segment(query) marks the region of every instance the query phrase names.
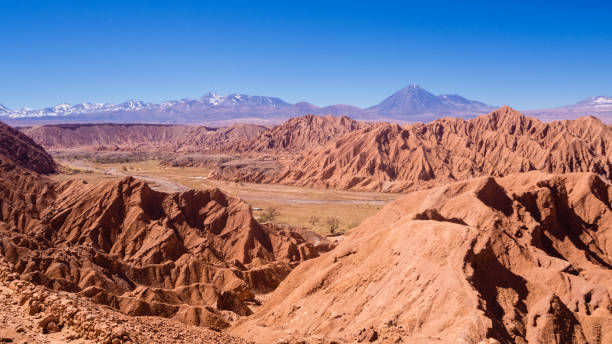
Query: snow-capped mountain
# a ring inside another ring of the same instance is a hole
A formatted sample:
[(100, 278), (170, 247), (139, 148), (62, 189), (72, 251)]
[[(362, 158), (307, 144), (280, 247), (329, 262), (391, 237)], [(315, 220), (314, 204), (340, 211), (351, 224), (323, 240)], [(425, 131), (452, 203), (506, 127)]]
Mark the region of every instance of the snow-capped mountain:
[(224, 107), (222, 108), (249, 107), (264, 107), (277, 108), (288, 107), (292, 105), (276, 97), (252, 96), (240, 94), (231, 94), (225, 96), (210, 92), (198, 99), (187, 99), (166, 101), (159, 104), (150, 103), (146, 103), (142, 101), (130, 100), (119, 104), (103, 103), (83, 103), (72, 105), (65, 103), (59, 104), (55, 106), (36, 110), (25, 108), (13, 111), (0, 104), (0, 115), (12, 118), (49, 117), (55, 117), (82, 114), (107, 113), (146, 110), (172, 110), (176, 107), (178, 111), (184, 110), (188, 111), (203, 110), (207, 108)]
[(36, 110), (34, 109), (24, 108), (20, 110), (11, 110), (0, 104), (0, 115), (7, 116), (11, 118), (45, 117), (49, 116), (53, 117), (58, 116), (65, 116), (75, 114), (82, 114), (100, 112), (108, 112), (130, 110), (138, 110), (153, 106), (153, 104), (149, 104), (139, 101), (130, 100), (117, 105), (108, 103), (83, 103), (72, 105), (65, 103), (59, 104), (55, 106)]
[(237, 94), (220, 95), (213, 92), (209, 92), (198, 99), (185, 99), (162, 102), (159, 107), (165, 108), (175, 106), (182, 104), (186, 104), (191, 107), (195, 106), (206, 107), (232, 107), (241, 106), (264, 107), (269, 107), (278, 108), (291, 106), (292, 105), (276, 97), (252, 96), (236, 93)]
[[(158, 104), (132, 100), (118, 104), (85, 102), (73, 105), (63, 103), (55, 106), (37, 110), (31, 109), (11, 110), (0, 104), (0, 120), (13, 125), (22, 126), (55, 123), (80, 123), (87, 122), (205, 124), (211, 125), (244, 122), (270, 124), (281, 122), (289, 118), (306, 114), (325, 115), (345, 115), (362, 120), (379, 120), (407, 122), (425, 122), (445, 116), (472, 117), (490, 112), (495, 107), (454, 94), (435, 95), (417, 85), (410, 85), (388, 97), (377, 105), (364, 109), (349, 105), (341, 104), (321, 107), (305, 102), (290, 104), (277, 97), (253, 96), (238, 93), (226, 95), (209, 92), (200, 97), (166, 101)], [(583, 100), (574, 105), (550, 109), (524, 111), (546, 120), (573, 118), (588, 115), (593, 115), (612, 123), (612, 97), (598, 96)]]
[(579, 106), (591, 106), (597, 108), (612, 108), (612, 97), (602, 96), (596, 96), (594, 97), (588, 98), (584, 100), (577, 103), (576, 105)]
[(612, 123), (612, 97), (608, 96), (594, 96), (578, 102), (576, 104), (553, 108), (523, 111), (527, 114), (533, 115), (545, 120), (551, 120), (574, 119), (585, 116), (591, 115), (599, 118), (606, 123)]
[(213, 106), (269, 106), (277, 108), (286, 107), (292, 105), (278, 98), (274, 97), (256, 96), (251, 96), (237, 93), (224, 96), (209, 92), (199, 99), (204, 102)]

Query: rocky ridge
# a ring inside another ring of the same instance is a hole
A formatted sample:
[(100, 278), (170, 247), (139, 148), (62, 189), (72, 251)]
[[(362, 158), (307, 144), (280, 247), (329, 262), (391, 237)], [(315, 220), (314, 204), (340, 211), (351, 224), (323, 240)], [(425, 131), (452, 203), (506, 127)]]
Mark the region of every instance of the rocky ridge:
[(388, 123), (368, 127), (348, 133), (323, 146), (310, 149), (278, 169), (264, 171), (247, 167), (240, 169), (221, 167), (212, 174), (213, 178), (263, 183), (277, 183), (312, 187), (391, 192), (405, 192), (484, 175), (503, 176), (512, 173), (536, 170), (551, 173), (582, 172), (594, 172), (607, 179), (612, 178), (612, 129), (594, 117), (586, 117), (574, 120), (545, 123), (535, 118), (525, 116), (509, 107), (503, 107), (487, 115), (467, 120), (452, 118), (445, 118), (426, 124), (401, 125)]
[(269, 292), (300, 262), (318, 255), (319, 249), (296, 234), (280, 230), (270, 225), (261, 225), (252, 218), (249, 206), (240, 200), (226, 196), (218, 190), (197, 191), (169, 194), (152, 191), (146, 183), (132, 178), (90, 185), (75, 181), (58, 184), (42, 183), (31, 177), (14, 180), (25, 192), (10, 190), (4, 184), (2, 190), (9, 197), (2, 201), (3, 212), (0, 224), (0, 254), (8, 259), (23, 279), (54, 289), (79, 293), (131, 315), (154, 315), (174, 318), (189, 324), (219, 328), (227, 327), (236, 317), (250, 314), (249, 304), (257, 304), (256, 293)]
[(369, 126), (371, 124), (356, 121), (345, 116), (322, 116), (306, 115), (293, 118), (279, 125), (269, 128), (263, 126), (243, 124), (234, 124), (228, 127), (212, 128), (201, 126), (162, 125), (150, 124), (71, 124), (38, 126), (21, 128), (22, 132), (47, 149), (58, 150), (72, 149), (100, 151), (107, 150), (157, 152), (188, 152), (234, 154), (283, 153), (287, 154), (300, 152), (306, 149), (325, 144), (334, 139), (347, 133)]
[(38, 126), (21, 128), (22, 132), (47, 149), (59, 150), (64, 149), (97, 150), (141, 151), (154, 152), (221, 152), (230, 151), (235, 142), (252, 139), (262, 132), (267, 131), (266, 127), (256, 125), (236, 124), (227, 127), (213, 128), (201, 126), (164, 125), (148, 124), (70, 124)]
[(336, 138), (359, 129), (370, 126), (370, 124), (363, 122), (359, 122), (345, 116), (316, 116), (308, 114), (304, 116), (292, 118), (280, 125), (275, 126), (270, 130), (262, 132), (251, 140), (244, 140), (237, 144), (236, 152), (289, 152), (293, 153), (300, 152), (306, 149), (326, 144)]

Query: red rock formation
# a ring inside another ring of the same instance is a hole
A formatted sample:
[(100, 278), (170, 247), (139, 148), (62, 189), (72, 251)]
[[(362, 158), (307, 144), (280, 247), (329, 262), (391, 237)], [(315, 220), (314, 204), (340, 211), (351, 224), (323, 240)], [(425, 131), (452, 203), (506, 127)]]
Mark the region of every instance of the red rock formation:
[(212, 128), (199, 126), (140, 124), (112, 124), (73, 124), (51, 125), (21, 128), (21, 131), (32, 138), (47, 149), (81, 149), (104, 150), (145, 151), (163, 151), (178, 152), (201, 151), (217, 152), (228, 150), (234, 142), (251, 139), (268, 128), (259, 125), (237, 124), (220, 128)]
[(6, 170), (16, 167), (21, 167), (39, 173), (47, 174), (55, 172), (56, 165), (52, 158), (42, 147), (35, 143), (32, 139), (0, 121), (0, 169)]
[(612, 343), (612, 302), (610, 298), (612, 274), (612, 186), (591, 173), (554, 175), (531, 172), (501, 178), (483, 177), (411, 193), (388, 205), (351, 232), (335, 250), (302, 264), (290, 273), (258, 313), (234, 326), (233, 333), (265, 343), (318, 338), (348, 342), (372, 339), (387, 343), (405, 342), (414, 343)]
[(94, 303), (91, 299), (72, 293), (53, 290), (19, 279), (19, 274), (13, 272), (13, 266), (0, 255), (0, 333), (1, 343), (113, 343), (196, 344), (246, 344), (251, 343), (223, 332), (210, 329), (182, 324), (173, 320), (159, 317), (133, 317), (121, 313), (106, 306)]
[(503, 107), (487, 115), (468, 120), (445, 118), (430, 123), (401, 126), (394, 124), (372, 126), (349, 133), (323, 146), (311, 149), (288, 163), (282, 169), (262, 171), (251, 168), (225, 170), (221, 168), (213, 173), (212, 177), (231, 180), (239, 179), (252, 182), (277, 183), (313, 187), (401, 192), (425, 188), (440, 184), (484, 175), (503, 176), (511, 173), (535, 170), (552, 173), (581, 172), (594, 172), (608, 179), (612, 178), (612, 129), (591, 116), (571, 121), (545, 123), (531, 117), (527, 117), (508, 107)]
[(145, 151), (238, 153), (284, 152), (293, 153), (324, 144), (337, 137), (368, 125), (343, 116), (338, 117), (307, 115), (290, 119), (286, 122), (271, 129), (259, 125), (237, 124), (220, 128), (175, 125), (131, 124), (74, 124), (50, 125), (21, 128), (21, 131), (32, 138), (47, 149), (81, 149), (104, 150)]
[(241, 152), (300, 152), (305, 149), (323, 145), (336, 138), (350, 132), (369, 126), (369, 124), (362, 122), (358, 122), (345, 116), (322, 116), (306, 115), (304, 116), (292, 118), (280, 125), (275, 126), (271, 130), (262, 132), (256, 137), (251, 140), (244, 140), (237, 145), (237, 150)]
[[(2, 145), (18, 147), (20, 151), (1, 165), (0, 197), (0, 254), (9, 261), (21, 278), (52, 289), (76, 292), (131, 315), (153, 315), (174, 318), (190, 324), (224, 328), (237, 317), (250, 314), (249, 303), (257, 303), (254, 294), (273, 290), (295, 265), (304, 260), (318, 256), (320, 250), (329, 249), (325, 244), (318, 246), (306, 242), (301, 235), (269, 225), (261, 225), (251, 217), (250, 207), (239, 199), (227, 196), (217, 189), (169, 194), (153, 191), (146, 183), (130, 178), (91, 185), (76, 180), (60, 183), (53, 182), (21, 165), (23, 156), (43, 161), (46, 153), (29, 141), (20, 142), (24, 134), (9, 129), (2, 136)], [(39, 170), (42, 163), (31, 164)]]
[(74, 181), (57, 185), (52, 199), (31, 225), (25, 226), (18, 222), (4, 221), (0, 251), (16, 268), (23, 278), (54, 289), (78, 292), (133, 315), (156, 315), (175, 318), (190, 323), (215, 327), (224, 327), (232, 320), (231, 315), (221, 311), (228, 310), (239, 315), (250, 314), (247, 302), (254, 302), (254, 292), (267, 292), (272, 290), (299, 261), (318, 255), (317, 249), (296, 235), (292, 236), (273, 227), (260, 226), (252, 217), (249, 206), (240, 200), (228, 197), (218, 190), (197, 191), (169, 194), (153, 191), (143, 182), (127, 178), (120, 181), (89, 185)]

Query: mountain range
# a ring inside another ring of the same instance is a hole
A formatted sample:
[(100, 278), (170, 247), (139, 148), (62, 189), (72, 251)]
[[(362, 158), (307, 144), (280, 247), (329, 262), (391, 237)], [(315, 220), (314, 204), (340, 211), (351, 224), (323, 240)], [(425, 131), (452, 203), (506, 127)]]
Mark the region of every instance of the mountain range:
[[(469, 118), (492, 111), (496, 107), (477, 101), (468, 99), (456, 94), (448, 94), (436, 95), (417, 85), (413, 84), (396, 92), (376, 105), (366, 108), (340, 104), (321, 107), (305, 102), (291, 104), (277, 97), (253, 96), (236, 93), (227, 95), (221, 95), (210, 92), (197, 99), (188, 98), (155, 103), (131, 100), (119, 104), (103, 103), (83, 103), (72, 105), (64, 103), (51, 107), (36, 110), (27, 108), (19, 110), (12, 110), (0, 104), (0, 120), (16, 126), (26, 126), (47, 124), (92, 122), (188, 124), (225, 125), (236, 122), (263, 124), (276, 124), (293, 117), (307, 114), (345, 116), (365, 121), (426, 122), (442, 117), (449, 116)], [(541, 110), (529, 110), (524, 112), (547, 120), (571, 119), (586, 115), (593, 115), (599, 117), (605, 122), (612, 123), (612, 97), (600, 96), (590, 98), (573, 105)]]

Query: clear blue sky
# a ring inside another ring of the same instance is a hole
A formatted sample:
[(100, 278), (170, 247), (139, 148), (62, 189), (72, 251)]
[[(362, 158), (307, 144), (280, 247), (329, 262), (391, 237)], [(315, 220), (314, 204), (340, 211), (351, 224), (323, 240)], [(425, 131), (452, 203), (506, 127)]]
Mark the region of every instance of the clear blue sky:
[(157, 102), (164, 100), (200, 96), (207, 91), (276, 96), (290, 102), (304, 100), (321, 106), (338, 103), (369, 107), (408, 84), (416, 83), (435, 93), (456, 93), (494, 105), (508, 104), (523, 109), (565, 105), (593, 95), (612, 95), (612, 6), (610, 2), (568, 1), (540, 2), (524, 1), (420, 1), (416, 2), (358, 1), (213, 1), (0, 1), (0, 103), (12, 108), (49, 106), (62, 102), (76, 103), (84, 101), (117, 102), (133, 99)]

